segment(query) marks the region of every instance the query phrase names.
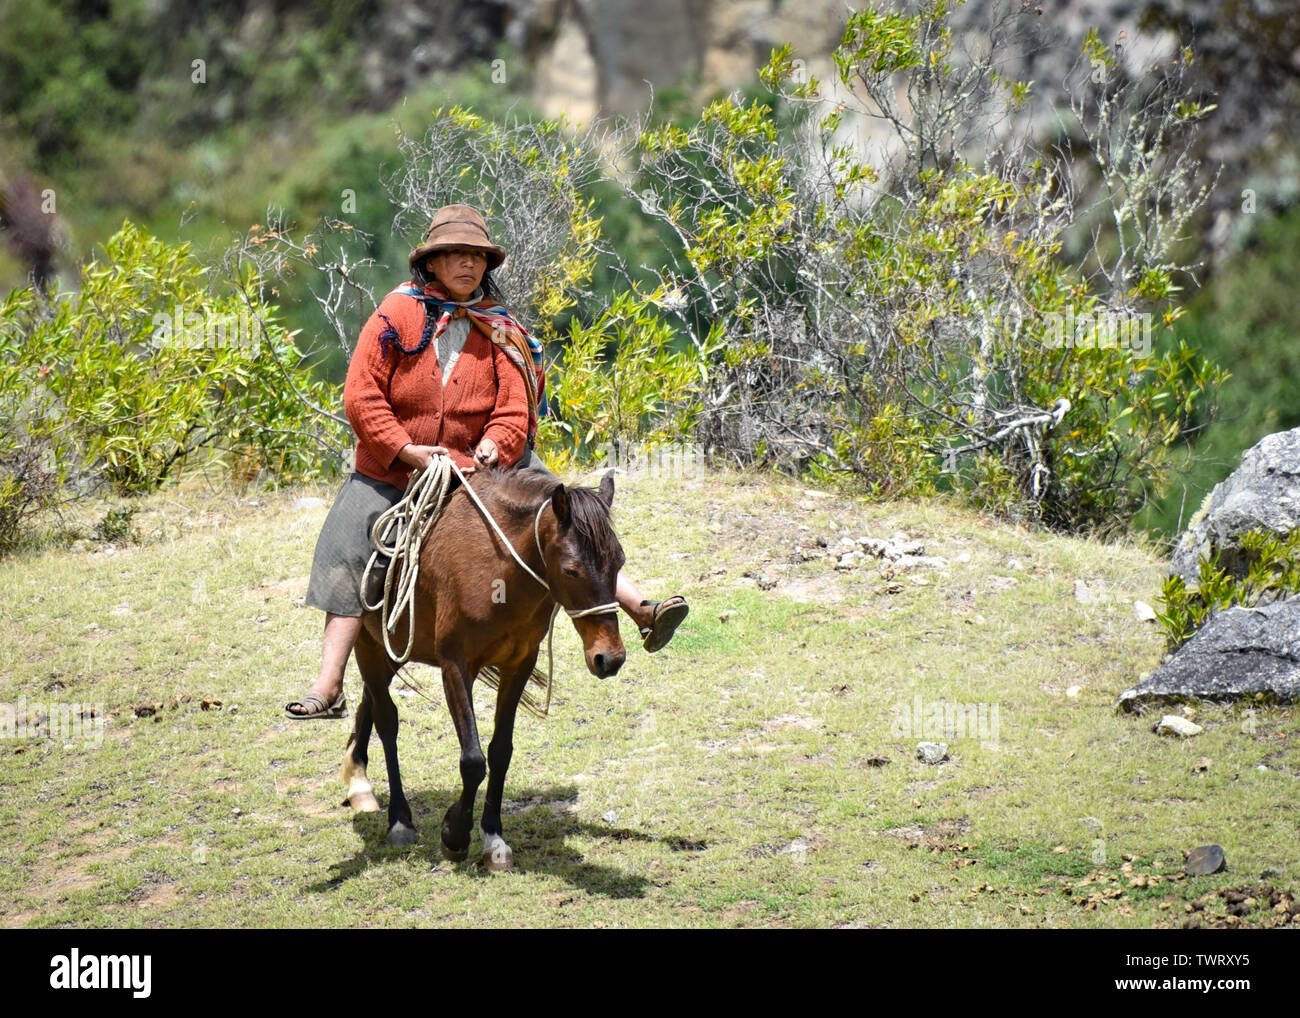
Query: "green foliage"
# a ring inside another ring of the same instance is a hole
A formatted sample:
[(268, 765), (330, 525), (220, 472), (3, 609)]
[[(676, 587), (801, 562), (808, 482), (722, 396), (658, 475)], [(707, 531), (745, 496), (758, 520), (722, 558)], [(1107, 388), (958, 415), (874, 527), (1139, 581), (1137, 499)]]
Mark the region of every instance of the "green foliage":
[(1190, 591), (1181, 575), (1174, 575), (1165, 580), (1159, 602), (1164, 609), (1156, 614), (1166, 632), (1169, 649), (1176, 649), (1194, 634), (1213, 613), (1234, 606), (1248, 607), (1300, 593), (1300, 531), (1294, 531), (1285, 537), (1266, 531), (1250, 531), (1240, 535), (1240, 550), (1229, 564), (1222, 549), (1216, 548), (1200, 559), (1198, 582)]
[[(242, 304), (235, 295), (216, 295), (205, 286), (206, 270), (193, 259), (187, 245), (169, 246), (128, 223), (105, 244), (104, 258), (85, 267), (78, 292), (55, 295), (47, 304), (29, 289), (13, 292), (0, 309), (0, 400), (5, 410), (0, 450), (5, 498), (10, 504), (25, 505), (28, 518), (50, 502), (35, 495), (52, 484), (70, 498), (104, 480), (122, 495), (155, 490), (199, 450), (220, 450), (242, 466), (244, 480), (261, 470), (281, 478), (306, 478), (332, 470), (336, 464), (321, 454), (330, 428), (303, 401), (331, 402), (331, 391), (298, 362), (292, 338), (274, 325), (275, 307)], [(27, 464), (32, 450), (40, 450), (39, 468)]]
[[(966, 491), (977, 504), (1073, 530), (1121, 529), (1169, 478), (1170, 448), (1206, 415), (1209, 394), (1225, 376), (1188, 345), (1168, 340), (1165, 330), (1178, 315), (1179, 269), (1141, 196), (1157, 182), (1121, 180), (1123, 222), (1142, 226), (1143, 241), (1121, 244), (1122, 260), (1101, 274), (1060, 260), (1065, 230), (1075, 216), (1058, 183), (1069, 168), (1021, 144), (973, 164), (965, 140), (980, 135), (974, 124), (1004, 120), (1024, 104), (1031, 83), (1007, 80), (990, 57), (981, 63), (953, 56), (948, 3), (936, 0), (905, 16), (874, 6), (851, 15), (833, 61), (848, 98), (833, 108), (819, 104), (822, 86), (785, 47), (775, 51), (760, 76), (794, 111), (778, 111), (776, 102), (720, 100), (693, 122), (645, 130), (640, 138), (638, 175), (627, 185), (680, 241), (682, 256), (659, 274), (689, 302), (679, 319), (696, 345), (719, 328), (700, 435), (743, 460), (781, 463), (820, 477), (855, 476), (876, 493), (924, 493), (944, 486)], [(896, 125), (902, 152), (897, 164), (880, 171), (839, 138), (852, 114)], [(1128, 93), (1107, 91), (1103, 113), (1114, 120)], [(1093, 38), (1086, 55), (1107, 64), (1114, 56)], [(1187, 112), (1168, 96), (1167, 117), (1185, 122)], [(1118, 284), (1108, 292), (1094, 283), (1102, 275)], [(1065, 402), (1064, 418), (1047, 420)]]
[(659, 315), (655, 306), (665, 296), (659, 291), (646, 295), (624, 291), (588, 325), (574, 318), (564, 339), (564, 359), (553, 371), (552, 407), (558, 419), (546, 421), (542, 441), (548, 459), (559, 468), (598, 457), (610, 443), (651, 445), (684, 440), (689, 436), (699, 405), (701, 358), (675, 344), (676, 333)]

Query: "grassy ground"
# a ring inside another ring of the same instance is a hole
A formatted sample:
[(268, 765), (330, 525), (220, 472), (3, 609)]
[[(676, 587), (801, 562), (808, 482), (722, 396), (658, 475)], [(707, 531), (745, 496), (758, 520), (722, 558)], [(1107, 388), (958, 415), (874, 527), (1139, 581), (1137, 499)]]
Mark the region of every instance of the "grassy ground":
[[(1295, 844), (1300, 753), (1294, 709), (1199, 708), (1204, 734), (1183, 742), (1153, 735), (1151, 719), (1114, 714), (1114, 696), (1161, 659), (1161, 635), (1133, 617), (1132, 600), (1154, 601), (1162, 566), (1151, 550), (1036, 534), (939, 504), (865, 504), (752, 477), (622, 481), (614, 504), (631, 571), (655, 594), (685, 593), (693, 612), (669, 649), (646, 656), (625, 623), (630, 658), (619, 676), (600, 682), (586, 673), (572, 627), (557, 626), (556, 692), (549, 721), (520, 717), (504, 821), (518, 869), (504, 876), (441, 860), (437, 825), (458, 784), (456, 740), (444, 708), (399, 695), (403, 773), (421, 837), (412, 849), (387, 848), (383, 815), (351, 815), (337, 771), (351, 721), (293, 723), (279, 709), (303, 690), (318, 661), (321, 615), (300, 604), (325, 506), (297, 508), (296, 499), (328, 490), (241, 496), (201, 488), (154, 497), (134, 519), (141, 541), (0, 561), (0, 702), (102, 704), (110, 716), (99, 741), (20, 737), (0, 743), (0, 917), (7, 926), (1157, 926), (1196, 922), (1276, 922), (1263, 906), (1225, 919), (1222, 891), (1268, 876), (1279, 889), (1300, 884)], [(902, 530), (950, 565), (883, 578), (876, 561), (838, 573), (825, 558), (792, 562), (793, 545)], [(937, 703), (982, 710), (986, 729), (949, 734), (950, 760), (930, 767), (914, 756)], [(1222, 844), (1230, 872), (1179, 880), (1185, 848)], [(385, 805), (387, 785), (376, 740), (370, 770)], [(490, 730), (490, 701), (479, 701), (480, 729)], [(416, 678), (437, 690), (436, 672), (420, 667)], [(350, 668), (346, 689), (355, 703), (360, 681)], [(1080, 579), (1095, 596), (1085, 604), (1074, 595)]]

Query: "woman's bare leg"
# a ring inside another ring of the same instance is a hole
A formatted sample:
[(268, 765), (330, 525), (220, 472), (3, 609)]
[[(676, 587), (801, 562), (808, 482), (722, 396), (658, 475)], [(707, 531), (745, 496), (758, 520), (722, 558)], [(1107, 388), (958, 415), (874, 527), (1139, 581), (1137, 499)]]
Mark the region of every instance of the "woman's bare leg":
[[(663, 602), (645, 599), (639, 587), (624, 570), (620, 570), (617, 577), (616, 598), (620, 606), (642, 633), (654, 625), (656, 608)], [(672, 623), (663, 640), (661, 646), (671, 640), (671, 631), (680, 622), (680, 618)], [(681, 612), (681, 618), (685, 615), (684, 599), (677, 598), (682, 602), (682, 608), (674, 610)]]
[[(308, 692), (317, 694), (331, 704), (342, 694), (345, 668), (362, 626), (362, 618), (327, 613), (322, 646), (322, 660), (318, 675)], [(305, 709), (295, 709), (292, 713), (301, 714), (308, 713)]]

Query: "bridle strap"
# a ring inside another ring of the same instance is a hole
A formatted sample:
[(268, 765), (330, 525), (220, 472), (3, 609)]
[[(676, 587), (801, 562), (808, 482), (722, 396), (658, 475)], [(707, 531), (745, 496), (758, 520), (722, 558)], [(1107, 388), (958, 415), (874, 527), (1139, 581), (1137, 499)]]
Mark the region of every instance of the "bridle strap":
[[(599, 614), (616, 614), (619, 608), (617, 601), (595, 606), (590, 608), (577, 610), (565, 608), (566, 613), (572, 618), (579, 618)], [(543, 572), (545, 569), (545, 555), (540, 538), (540, 520), (542, 512), (552, 500), (548, 497), (539, 507), (535, 516), (534, 527), (535, 544), (542, 562)], [(550, 587), (529, 568), (529, 573), (535, 577), (549, 591)]]

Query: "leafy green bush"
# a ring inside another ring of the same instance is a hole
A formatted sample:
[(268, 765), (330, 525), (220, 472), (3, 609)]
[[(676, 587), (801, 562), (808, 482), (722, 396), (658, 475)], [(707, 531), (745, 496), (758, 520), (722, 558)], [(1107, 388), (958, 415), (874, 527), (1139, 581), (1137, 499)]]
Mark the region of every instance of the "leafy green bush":
[[(899, 14), (872, 7), (852, 14), (833, 58), (841, 102), (823, 106), (823, 87), (786, 48), (776, 51), (761, 76), (779, 102), (719, 100), (689, 124), (647, 125), (619, 171), (627, 193), (677, 237), (680, 247), (659, 273), (663, 287), (683, 295), (677, 321), (698, 349), (721, 329), (698, 422), (701, 441), (752, 462), (776, 462), (821, 477), (856, 477), (876, 493), (923, 494), (947, 486), (967, 491), (977, 503), (1074, 531), (1123, 528), (1168, 476), (1170, 446), (1188, 433), (1223, 375), (1184, 343), (1154, 348), (1180, 309), (1174, 299), (1188, 272), (1175, 255), (1180, 232), (1208, 193), (1181, 142), (1209, 110), (1184, 101), (1185, 54), (1154, 81), (1127, 79), (1115, 54), (1090, 36), (1084, 56), (1107, 70), (1095, 82), (1084, 72), (1073, 113), (1100, 170), (1090, 192), (1070, 162), (1036, 151), (1016, 127), (994, 138), (991, 125), (1017, 122), (1031, 84), (1006, 79), (997, 64), (1032, 13), (1004, 11), (978, 54), (955, 54), (947, 2), (930, 0)], [(1060, 259), (1069, 230), (1085, 228), (1096, 207), (1111, 210), (1119, 227), (1072, 266)], [(894, 154), (875, 166), (842, 137), (855, 118), (893, 128)], [(1119, 342), (1108, 325), (1154, 324), (1146, 336)]]
[(314, 412), (307, 403), (332, 401), (332, 388), (314, 379), (297, 354), (292, 338), (274, 325), (275, 307), (243, 302), (234, 294), (216, 295), (205, 286), (207, 270), (192, 257), (187, 245), (167, 245), (128, 223), (105, 244), (104, 258), (85, 267), (79, 291), (56, 294), (48, 301), (30, 289), (14, 291), (0, 308), (0, 405), (5, 411), (0, 428), (0, 492), (10, 518), (28, 518), (48, 506), (51, 485), (70, 498), (106, 482), (121, 494), (147, 493), (174, 475), (195, 453), (219, 452), (280, 478), (302, 478), (336, 470), (343, 430)]
[(1300, 592), (1300, 531), (1294, 531), (1285, 537), (1266, 531), (1250, 531), (1240, 536), (1241, 551), (1233, 556), (1236, 568), (1226, 568), (1221, 550), (1217, 548), (1200, 560), (1197, 586), (1189, 590), (1181, 576), (1174, 575), (1165, 580), (1159, 602), (1163, 608), (1156, 616), (1166, 631), (1169, 649), (1176, 649), (1194, 634), (1213, 613), (1234, 606), (1250, 607)]

